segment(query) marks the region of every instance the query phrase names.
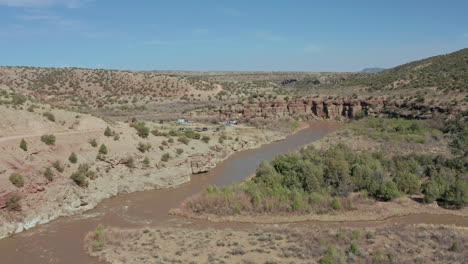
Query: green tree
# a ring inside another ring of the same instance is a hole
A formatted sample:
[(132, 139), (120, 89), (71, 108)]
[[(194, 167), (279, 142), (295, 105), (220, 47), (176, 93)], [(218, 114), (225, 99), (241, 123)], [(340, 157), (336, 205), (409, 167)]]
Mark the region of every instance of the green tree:
[(99, 149), (99, 153), (103, 155), (104, 155), (108, 154), (108, 150), (106, 146), (107, 145), (101, 144), (101, 145)]

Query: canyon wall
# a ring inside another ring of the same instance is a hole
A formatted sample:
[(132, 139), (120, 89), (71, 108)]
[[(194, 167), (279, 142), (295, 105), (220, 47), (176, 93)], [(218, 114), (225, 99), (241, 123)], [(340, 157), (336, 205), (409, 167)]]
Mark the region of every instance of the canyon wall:
[(423, 119), (431, 118), (438, 114), (455, 115), (461, 111), (461, 107), (445, 105), (425, 103), (421, 103), (413, 101), (376, 99), (377, 100), (356, 100), (352, 99), (342, 100), (329, 100), (299, 99), (298, 100), (288, 101), (277, 100), (275, 101), (265, 101), (242, 104), (237, 104), (209, 110), (199, 110), (192, 115), (216, 117), (222, 120), (268, 119), (274, 119), (288, 117), (301, 117), (305, 119), (342, 119), (353, 118), (357, 115), (365, 115), (378, 116), (382, 115), (396, 117)]

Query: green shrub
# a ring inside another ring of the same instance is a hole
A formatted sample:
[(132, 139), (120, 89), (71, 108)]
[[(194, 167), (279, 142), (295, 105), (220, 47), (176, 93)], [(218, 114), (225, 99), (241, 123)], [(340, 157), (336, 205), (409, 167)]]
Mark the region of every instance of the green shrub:
[(74, 164), (77, 163), (78, 159), (76, 153), (72, 152), (69, 157), (69, 161)]
[(190, 141), (187, 137), (183, 136), (182, 136), (178, 138), (178, 141), (186, 145), (188, 145)]
[(203, 142), (208, 144), (210, 140), (210, 137), (208, 136), (203, 136), (201, 140)]
[(108, 150), (106, 146), (107, 145), (101, 144), (100, 148), (99, 149), (99, 154), (105, 155), (108, 154)]
[(331, 205), (332, 209), (335, 210), (340, 210), (342, 207), (340, 200), (336, 198), (334, 198), (333, 200), (332, 198)]
[(16, 172), (15, 172), (11, 174), (9, 178), (10, 182), (17, 187), (20, 188), (24, 186), (24, 179), (22, 175)]
[(97, 147), (98, 145), (98, 143), (96, 139), (95, 138), (91, 138), (89, 142), (92, 147)]
[(54, 167), (57, 171), (62, 173), (64, 171), (64, 167), (59, 160), (57, 160), (52, 163), (52, 167)]
[(135, 164), (134, 159), (132, 156), (129, 156), (126, 160), (125, 165), (129, 168), (135, 168)]
[(405, 193), (410, 194), (414, 194), (420, 191), (420, 179), (416, 174), (404, 171), (405, 172), (401, 172), (397, 173), (396, 178), (395, 178), (398, 190)]
[(393, 181), (390, 181), (382, 185), (379, 191), (379, 198), (380, 198), (385, 201), (389, 201), (394, 199), (398, 197), (399, 195), (398, 189), (396, 185)]
[(113, 132), (109, 126), (107, 126), (104, 132), (104, 134), (106, 137), (110, 137), (114, 135), (115, 134), (114, 130)]
[(87, 178), (84, 173), (80, 171), (75, 171), (70, 177), (78, 186), (83, 187), (87, 187), (89, 183), (88, 182)]
[(170, 154), (168, 153), (164, 153), (161, 158), (161, 161), (166, 162), (170, 159)]
[(359, 253), (359, 249), (356, 243), (353, 242), (353, 244), (352, 242), (349, 248), (348, 251), (349, 252), (357, 256)]
[(142, 138), (147, 138), (149, 134), (150, 130), (146, 125), (144, 122), (133, 122), (130, 126), (136, 129), (137, 130), (137, 134)]
[(319, 261), (320, 264), (333, 264), (346, 263), (346, 259), (343, 250), (340, 249), (332, 245), (330, 245), (324, 255)]
[(55, 122), (55, 118), (54, 114), (53, 114), (50, 112), (44, 112), (43, 115), (45, 117), (50, 121)]
[(47, 135), (45, 135), (41, 136), (41, 141), (43, 142), (47, 145), (54, 145), (56, 140), (55, 136), (51, 134)]
[(150, 162), (150, 160), (146, 155), (143, 161), (143, 163), (145, 166), (149, 166)]
[(26, 141), (23, 139), (22, 139), (20, 143), (20, 148), (25, 151), (29, 150), (28, 149)]
[(140, 142), (138, 145), (137, 149), (141, 152), (143, 153), (149, 151), (152, 147), (153, 146), (149, 143), (144, 143)]
[(20, 194), (16, 193), (14, 193), (6, 202), (6, 206), (8, 210), (13, 211), (21, 211), (21, 204), (20, 202), (22, 198)]
[(44, 173), (44, 177), (50, 181), (52, 181), (54, 176), (54, 175), (51, 168), (49, 167), (45, 169)]
[(177, 148), (176, 151), (177, 154), (179, 155), (183, 153), (185, 151), (183, 149), (179, 148)]

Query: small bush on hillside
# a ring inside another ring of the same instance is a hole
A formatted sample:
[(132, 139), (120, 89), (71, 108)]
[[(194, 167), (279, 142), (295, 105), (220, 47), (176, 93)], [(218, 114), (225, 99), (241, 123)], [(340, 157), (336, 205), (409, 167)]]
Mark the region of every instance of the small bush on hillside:
[(49, 166), (44, 172), (44, 177), (50, 181), (52, 181), (54, 176), (54, 175), (51, 168)]
[(137, 134), (142, 138), (147, 138), (149, 134), (150, 130), (146, 125), (144, 122), (133, 122), (130, 126), (136, 129), (137, 130)]
[(24, 186), (24, 179), (22, 175), (16, 172), (15, 172), (11, 174), (9, 178), (10, 182), (17, 187), (20, 188)]
[(41, 136), (41, 141), (43, 142), (47, 145), (54, 145), (56, 140), (55, 136), (51, 134), (47, 135), (45, 135)]
[(77, 163), (78, 159), (76, 153), (72, 152), (69, 157), (69, 161), (74, 164)]
[(97, 147), (98, 145), (97, 140), (95, 138), (91, 138), (89, 142), (92, 147)]
[(23, 139), (22, 139), (20, 143), (20, 148), (25, 151), (29, 150), (28, 149), (26, 141)]
[(143, 153), (149, 151), (152, 147), (153, 146), (149, 143), (144, 143), (140, 142), (138, 145), (137, 149), (141, 152)]
[(185, 151), (183, 149), (179, 148), (177, 148), (176, 151), (177, 154), (179, 155), (183, 153)]
[(54, 114), (53, 114), (50, 112), (44, 112), (43, 115), (45, 117), (50, 121), (55, 122), (55, 118)]
[(145, 166), (149, 166), (150, 162), (150, 160), (146, 155), (143, 161), (143, 163)]
[(108, 154), (108, 150), (106, 146), (107, 145), (101, 144), (100, 148), (99, 149), (99, 154), (105, 155)]
[(186, 136), (182, 136), (178, 138), (178, 141), (186, 145), (188, 145), (190, 141)]
[(209, 143), (210, 139), (210, 137), (208, 136), (203, 136), (201, 140), (201, 141), (205, 143)]
[(131, 156), (127, 158), (125, 164), (128, 168), (135, 168), (135, 165), (134, 158)]
[(22, 198), (19, 193), (14, 193), (6, 202), (7, 209), (11, 211), (21, 211), (21, 206), (20, 202)]
[(161, 158), (161, 161), (166, 162), (170, 159), (170, 154), (168, 153), (164, 153)]
[(57, 160), (52, 163), (52, 167), (54, 167), (57, 171), (62, 173), (64, 171), (64, 167), (59, 160)]
[(89, 183), (88, 182), (87, 178), (84, 173), (80, 171), (75, 171), (70, 177), (78, 186), (83, 187), (87, 187)]
[(107, 126), (104, 132), (104, 135), (107, 137), (113, 136), (115, 133), (115, 132), (111, 130), (112, 129), (108, 126)]

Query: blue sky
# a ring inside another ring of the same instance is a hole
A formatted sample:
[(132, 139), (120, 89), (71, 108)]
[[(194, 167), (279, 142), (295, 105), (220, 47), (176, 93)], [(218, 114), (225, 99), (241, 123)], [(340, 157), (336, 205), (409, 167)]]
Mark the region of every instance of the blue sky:
[(78, 67), (141, 70), (223, 70), (288, 71), (356, 71), (368, 67), (390, 67), (425, 57), (451, 52), (468, 47), (468, 1), (397, 0), (389, 1), (348, 1), (242, 0), (230, 1), (178, 0), (168, 1), (146, 0), (129, 1), (117, 0), (0, 0), (0, 66)]

